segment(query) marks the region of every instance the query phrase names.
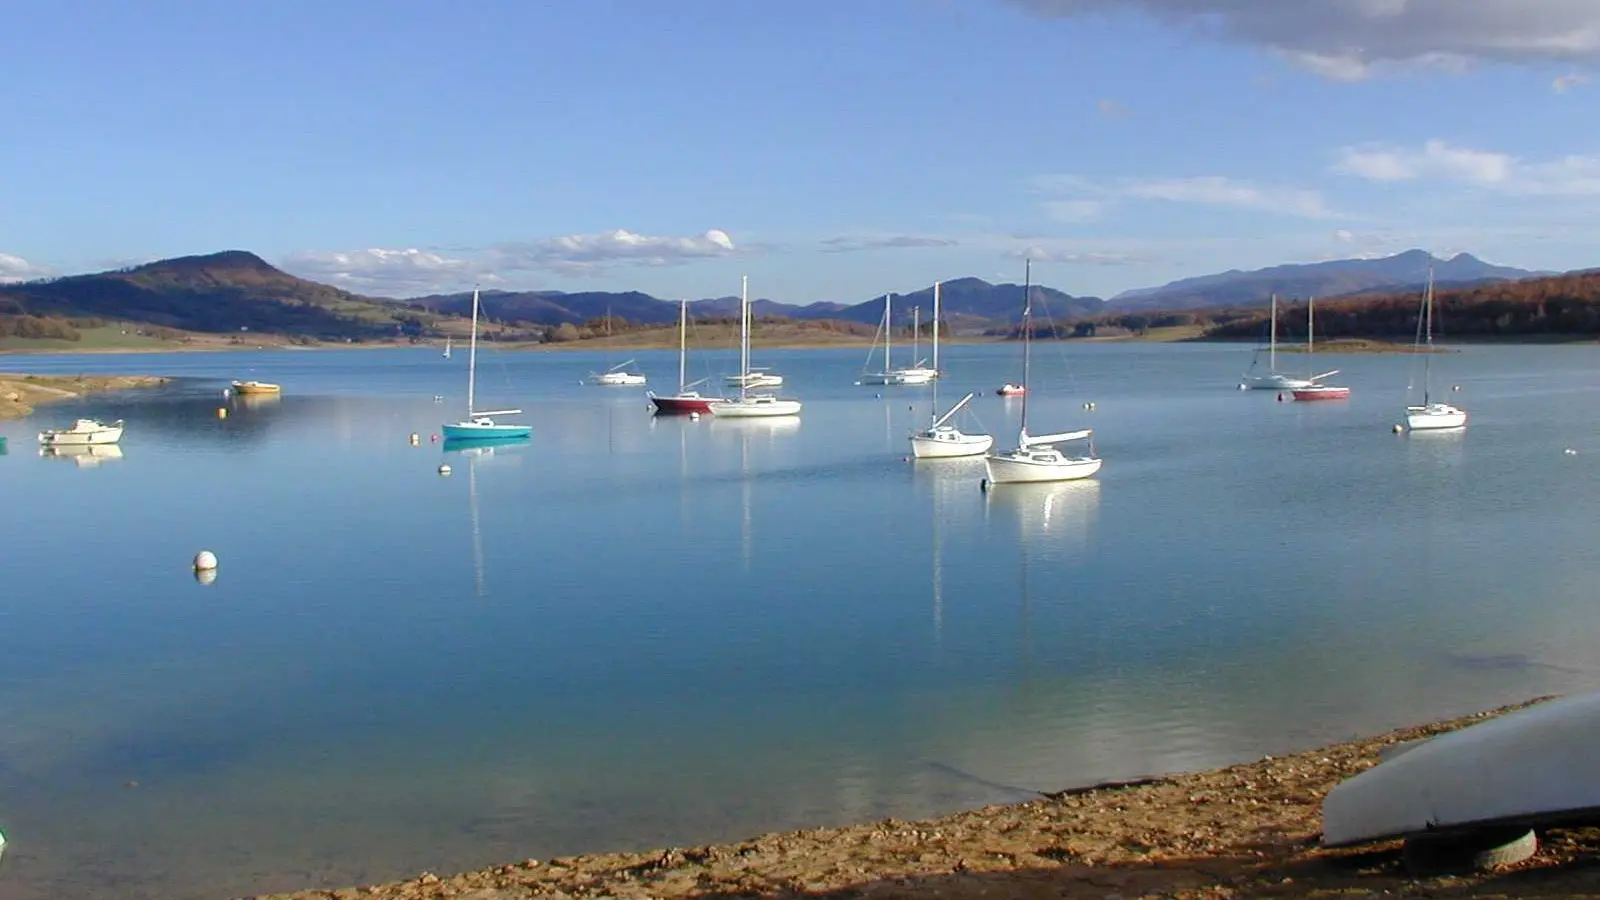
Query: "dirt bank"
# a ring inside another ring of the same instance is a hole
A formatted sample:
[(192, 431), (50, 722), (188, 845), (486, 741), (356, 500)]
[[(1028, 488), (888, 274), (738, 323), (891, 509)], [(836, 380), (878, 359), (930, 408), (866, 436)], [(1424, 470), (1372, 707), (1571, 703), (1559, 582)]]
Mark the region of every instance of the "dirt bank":
[(165, 383), (170, 379), (157, 376), (51, 375), (33, 375), (0, 372), (0, 420), (27, 416), (39, 405), (80, 397), (90, 393), (148, 387)]
[(1377, 763), (1380, 747), (1460, 728), (1522, 705), (1280, 758), (1128, 785), (1063, 792), (1018, 805), (992, 807), (919, 822), (894, 821), (767, 835), (739, 843), (522, 862), (445, 878), (426, 872), (407, 882), (334, 890), (313, 890), (256, 900), (331, 898), (502, 900), (538, 897), (692, 898), (775, 897), (872, 898), (1117, 898), (1199, 898), (1502, 897), (1562, 898), (1600, 895), (1600, 828), (1541, 833), (1541, 850), (1533, 859), (1498, 872), (1460, 877), (1414, 878), (1405, 873), (1398, 844), (1332, 852), (1318, 848), (1321, 798), (1336, 783)]

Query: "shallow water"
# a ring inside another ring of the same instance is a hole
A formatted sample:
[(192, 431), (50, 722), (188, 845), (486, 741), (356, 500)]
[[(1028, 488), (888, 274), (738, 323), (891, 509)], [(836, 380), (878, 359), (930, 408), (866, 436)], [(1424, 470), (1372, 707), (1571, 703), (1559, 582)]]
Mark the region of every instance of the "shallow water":
[[(1030, 420), (1037, 431), (1093, 426), (1105, 469), (1092, 483), (979, 490), (982, 462), (906, 463), (905, 436), (929, 415), (929, 389), (855, 387), (862, 351), (756, 351), (807, 405), (799, 422), (652, 419), (640, 389), (581, 387), (578, 379), (621, 358), (583, 353), (485, 353), (479, 362), (482, 403), (522, 405), (534, 439), (473, 456), (428, 440), (464, 403), (465, 360), (426, 349), (14, 358), (6, 369), (179, 375), (170, 387), (45, 408), (30, 421), (0, 423), (0, 539), (7, 551), (0, 597), (0, 827), (10, 839), (0, 870), (5, 897), (214, 897), (379, 880), (580, 851), (692, 844), (783, 828), (924, 815), (1107, 778), (1207, 767), (1546, 693), (1590, 689), (1599, 616), (1592, 602), (1600, 357), (1587, 347), (1478, 347), (1434, 358), (1435, 384), (1471, 411), (1470, 429), (1455, 434), (1393, 435), (1416, 358), (1318, 354), (1318, 369), (1341, 367), (1355, 391), (1348, 403), (1298, 404), (1232, 388), (1250, 353), (1236, 345), (1039, 345)], [(1020, 404), (991, 392), (1020, 373), (1012, 346), (948, 347), (943, 403), (975, 389), (974, 416), (1004, 443), (1014, 438)], [(120, 458), (39, 458), (31, 434), (81, 414), (127, 418)], [(219, 392), (231, 377), (283, 382), (283, 398), (246, 404)], [(659, 390), (675, 377), (675, 353), (633, 353)], [(222, 559), (215, 583), (197, 584), (188, 562), (203, 547)], [(727, 369), (730, 352), (696, 354), (691, 378)]]

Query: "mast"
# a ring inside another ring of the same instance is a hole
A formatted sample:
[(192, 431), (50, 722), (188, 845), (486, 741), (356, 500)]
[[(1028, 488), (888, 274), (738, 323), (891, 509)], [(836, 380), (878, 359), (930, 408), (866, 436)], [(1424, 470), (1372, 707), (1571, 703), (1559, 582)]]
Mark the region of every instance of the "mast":
[(1424, 324), (1426, 345), (1425, 349), (1424, 396), (1424, 408), (1430, 404), (1430, 386), (1432, 337), (1431, 332), (1434, 296), (1433, 291), (1433, 282), (1434, 278), (1433, 267), (1430, 260), (1425, 298)]
[(1031, 336), (1032, 326), (1031, 303), (1031, 259), (1026, 259), (1025, 264), (1025, 275), (1024, 306), (1022, 323), (1024, 347), (1023, 388), (1021, 415), (1021, 446), (1026, 448), (1028, 402), (1031, 391), (1030, 379), (1031, 359)]
[(938, 355), (939, 351), (940, 305), (940, 283), (936, 281), (933, 286), (932, 316), (933, 336), (932, 366), (934, 370), (933, 386), (931, 402), (932, 414), (937, 418), (939, 409), (938, 396), (938, 385), (941, 375), (939, 371)]
[(1311, 361), (1314, 350), (1314, 296), (1308, 298), (1308, 330), (1307, 345), (1308, 375), (1312, 372), (1313, 368)]
[(1276, 374), (1275, 356), (1276, 344), (1276, 318), (1277, 300), (1275, 292), (1271, 297), (1270, 329), (1269, 346), (1269, 372)]
[(739, 388), (739, 395), (741, 400), (745, 399), (749, 378), (749, 362), (750, 348), (749, 335), (750, 313), (748, 298), (748, 276), (741, 276), (741, 352)]
[(687, 304), (687, 299), (680, 299), (680, 330), (679, 377), (678, 395), (683, 395), (685, 391), (685, 366), (686, 344)]
[(913, 308), (913, 367), (919, 366), (921, 361), (918, 359), (920, 330), (920, 307), (914, 303)]
[(472, 419), (475, 399), (475, 375), (476, 335), (479, 310), (479, 288), (475, 283), (473, 295), (470, 345), (469, 354), (469, 376), (467, 417)]
[(891, 302), (892, 294), (886, 293), (884, 304), (885, 357), (884, 368), (885, 373), (892, 371), (892, 321)]

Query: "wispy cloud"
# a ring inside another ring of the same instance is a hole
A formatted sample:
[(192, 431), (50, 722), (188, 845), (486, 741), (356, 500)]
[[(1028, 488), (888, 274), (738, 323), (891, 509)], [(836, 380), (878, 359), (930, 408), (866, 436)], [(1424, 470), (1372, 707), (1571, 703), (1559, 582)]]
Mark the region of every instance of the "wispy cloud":
[(1529, 162), (1507, 153), (1454, 146), (1442, 140), (1431, 140), (1418, 147), (1369, 144), (1343, 148), (1333, 167), (1335, 172), (1381, 182), (1434, 180), (1459, 183), (1513, 195), (1534, 196), (1589, 196), (1600, 194), (1600, 156), (1573, 155), (1542, 162)]
[(952, 247), (959, 243), (956, 239), (941, 237), (913, 235), (893, 235), (866, 237), (841, 236), (825, 239), (819, 242), (824, 252), (839, 253), (886, 249), (907, 249)]
[(1120, 266), (1151, 263), (1154, 257), (1132, 254), (1097, 252), (1087, 252), (1034, 245), (1025, 247), (1007, 250), (1002, 256), (1011, 259), (1028, 259), (1036, 262), (1096, 266)]
[(31, 280), (45, 277), (51, 273), (43, 267), (32, 263), (21, 257), (16, 255), (0, 252), (0, 283), (11, 283)]
[(493, 276), (473, 260), (428, 250), (372, 248), (352, 251), (315, 251), (291, 253), (278, 260), (281, 267), (290, 273), (358, 293), (386, 295), (411, 295), (443, 290), (458, 290), (474, 280), (493, 280)]
[(286, 271), (356, 292), (402, 296), (446, 290), (459, 290), (473, 282), (495, 283), (505, 281), (505, 273), (523, 271), (544, 272), (567, 277), (598, 276), (617, 266), (671, 266), (698, 260), (730, 257), (755, 248), (739, 248), (725, 231), (713, 229), (696, 236), (651, 236), (620, 229), (609, 232), (560, 236), (527, 241), (502, 243), (487, 248), (409, 249), (374, 248), (350, 251), (309, 251), (288, 254), (279, 261)]
[(1315, 190), (1290, 186), (1264, 185), (1217, 175), (1171, 178), (1128, 178), (1102, 183), (1071, 175), (1047, 175), (1032, 180), (1033, 190), (1046, 196), (1042, 206), (1047, 214), (1058, 221), (1081, 222), (1099, 218), (1114, 204), (1131, 200), (1202, 204), (1228, 207), (1285, 216), (1313, 219), (1351, 218), (1330, 208), (1321, 193)]
[(1588, 83), (1589, 77), (1585, 75), (1576, 73), (1571, 73), (1554, 78), (1551, 84), (1552, 92), (1565, 93), (1574, 88)]
[(742, 253), (728, 233), (719, 229), (711, 229), (697, 236), (651, 236), (618, 229), (610, 232), (562, 236), (523, 242), (502, 243), (489, 249), (488, 259), (494, 270), (539, 270), (570, 276), (598, 275), (617, 265), (646, 266), (673, 266), (696, 260), (731, 257)]
[(1303, 3), (1292, 0), (1007, 0), (1043, 17), (1070, 18), (1118, 10), (1137, 10), (1168, 23), (1214, 39), (1251, 44), (1268, 49), (1321, 76), (1339, 80), (1360, 80), (1386, 68), (1426, 68), (1458, 71), (1478, 60), (1511, 64), (1600, 61), (1600, 5), (1590, 0), (1317, 0)]

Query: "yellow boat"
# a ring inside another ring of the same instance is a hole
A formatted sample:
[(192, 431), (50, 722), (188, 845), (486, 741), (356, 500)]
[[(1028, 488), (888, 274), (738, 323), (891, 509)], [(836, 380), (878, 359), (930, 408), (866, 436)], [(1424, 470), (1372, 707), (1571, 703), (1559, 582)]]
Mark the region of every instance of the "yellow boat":
[(240, 395), (263, 394), (276, 394), (281, 392), (281, 386), (277, 384), (254, 381), (240, 381), (236, 380), (231, 383), (232, 390)]

